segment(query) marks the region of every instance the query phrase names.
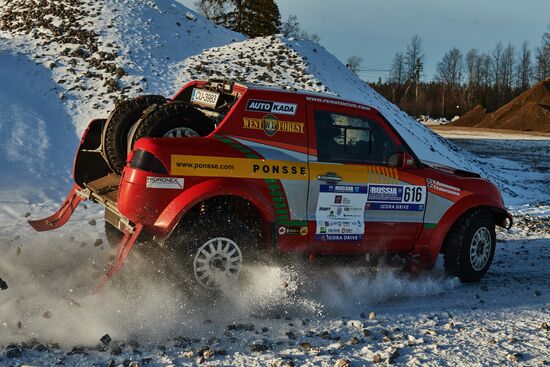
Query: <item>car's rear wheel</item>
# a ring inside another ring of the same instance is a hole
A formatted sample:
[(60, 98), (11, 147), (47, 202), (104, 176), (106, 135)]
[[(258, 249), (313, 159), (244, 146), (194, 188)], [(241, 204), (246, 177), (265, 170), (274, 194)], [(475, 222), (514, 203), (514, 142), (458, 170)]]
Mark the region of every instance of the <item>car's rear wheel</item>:
[(165, 97), (158, 95), (145, 95), (123, 101), (117, 104), (114, 109), (110, 114), (103, 129), (102, 136), (102, 150), (109, 166), (113, 171), (120, 174), (125, 165), (126, 160), (129, 134), (134, 124), (138, 121), (145, 111), (159, 105), (163, 105), (166, 101)]
[(223, 285), (237, 280), (243, 267), (256, 262), (259, 252), (259, 245), (257, 232), (251, 229), (235, 215), (220, 213), (209, 213), (177, 230), (170, 240), (170, 249), (176, 256), (175, 266), (180, 268), (175, 272), (185, 274), (203, 288), (208, 289), (218, 289)]
[(496, 244), (495, 224), (490, 212), (486, 210), (478, 209), (469, 212), (459, 219), (452, 228), (447, 237), (444, 246), (444, 265), (446, 273), (451, 276), (456, 276), (463, 282), (473, 282), (478, 281), (483, 277), (490, 267), (495, 252)]
[(183, 137), (206, 136), (214, 130), (214, 125), (212, 121), (200, 111), (188, 104), (174, 102), (159, 107), (149, 113), (145, 114), (138, 122), (134, 131), (130, 139), (132, 147), (137, 140), (143, 137)]

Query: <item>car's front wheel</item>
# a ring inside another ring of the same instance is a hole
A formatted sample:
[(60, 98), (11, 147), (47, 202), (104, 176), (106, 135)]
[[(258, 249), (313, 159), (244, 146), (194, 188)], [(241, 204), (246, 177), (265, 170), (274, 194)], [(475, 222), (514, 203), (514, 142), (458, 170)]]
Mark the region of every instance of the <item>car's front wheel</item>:
[(451, 276), (456, 276), (463, 282), (472, 282), (479, 281), (489, 269), (494, 256), (496, 245), (495, 224), (492, 216), (489, 211), (481, 209), (476, 209), (466, 214), (457, 221), (451, 230), (446, 239), (444, 246), (444, 265), (446, 273)]

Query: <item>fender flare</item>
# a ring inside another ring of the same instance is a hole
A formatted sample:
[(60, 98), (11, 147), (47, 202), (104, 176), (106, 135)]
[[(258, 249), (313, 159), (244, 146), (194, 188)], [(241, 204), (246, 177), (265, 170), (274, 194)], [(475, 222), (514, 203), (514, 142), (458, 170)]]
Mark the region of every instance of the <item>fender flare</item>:
[[(490, 196), (479, 194), (472, 194), (461, 199), (449, 208), (441, 218), (433, 230), (428, 230), (425, 228), (413, 250), (413, 254), (419, 254), (425, 257), (426, 265), (433, 266), (440, 252), (446, 237), (452, 227), (460, 217), (470, 210), (477, 208), (485, 208), (507, 218), (511, 221), (512, 217), (506, 210), (501, 202)], [(494, 223), (498, 225), (503, 225), (500, 223)]]
[(167, 238), (185, 213), (199, 203), (210, 198), (221, 196), (238, 196), (248, 201), (257, 208), (266, 222), (274, 222), (276, 218), (273, 206), (265, 193), (256, 186), (249, 182), (243, 181), (238, 181), (228, 178), (216, 178), (196, 184), (179, 195), (164, 209), (155, 222), (153, 226), (153, 230), (156, 238), (161, 239)]

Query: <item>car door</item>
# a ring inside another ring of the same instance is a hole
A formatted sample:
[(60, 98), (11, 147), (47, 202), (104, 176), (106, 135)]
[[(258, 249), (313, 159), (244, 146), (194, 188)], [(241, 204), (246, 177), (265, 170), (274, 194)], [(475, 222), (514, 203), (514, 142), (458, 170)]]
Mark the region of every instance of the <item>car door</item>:
[(308, 163), (310, 171), (307, 209), (310, 246), (311, 250), (323, 252), (405, 251), (413, 246), (422, 229), (426, 198), (425, 180), (414, 173), (414, 167), (405, 168), (397, 166), (406, 149), (397, 136), (375, 110), (353, 109), (311, 102), (307, 107), (309, 130), (309, 150)]

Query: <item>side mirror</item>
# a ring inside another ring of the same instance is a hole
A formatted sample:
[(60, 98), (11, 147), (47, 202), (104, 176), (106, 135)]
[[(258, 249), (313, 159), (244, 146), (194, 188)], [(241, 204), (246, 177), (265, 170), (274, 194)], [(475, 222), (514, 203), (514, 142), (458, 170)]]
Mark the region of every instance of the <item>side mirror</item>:
[(405, 169), (416, 168), (416, 164), (412, 156), (409, 154), (405, 152), (399, 152), (392, 154), (388, 159), (388, 165), (391, 167), (397, 167)]

